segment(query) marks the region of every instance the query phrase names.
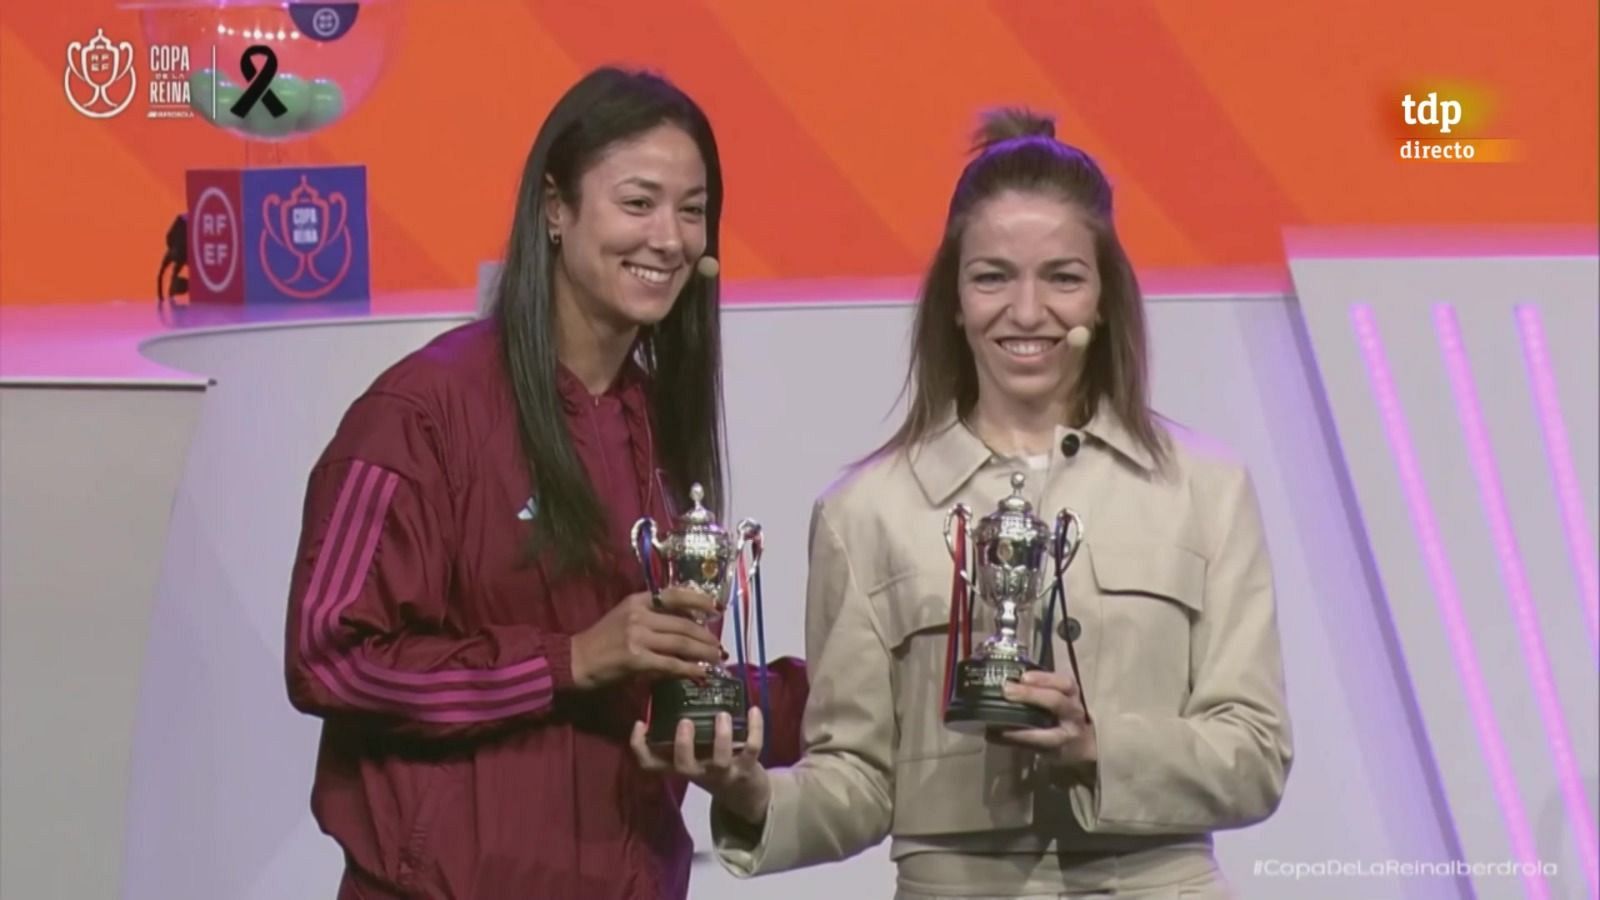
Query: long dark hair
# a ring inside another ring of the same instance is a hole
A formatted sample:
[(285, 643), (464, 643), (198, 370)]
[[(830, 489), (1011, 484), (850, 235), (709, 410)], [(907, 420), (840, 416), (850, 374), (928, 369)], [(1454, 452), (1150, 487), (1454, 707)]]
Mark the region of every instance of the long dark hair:
[(1099, 313), (1101, 321), (1090, 344), (1078, 386), (1074, 426), (1084, 426), (1102, 403), (1109, 403), (1126, 428), (1159, 462), (1167, 459), (1164, 438), (1149, 407), (1147, 330), (1142, 296), (1133, 267), (1117, 236), (1113, 216), (1112, 187), (1090, 155), (1055, 139), (1053, 121), (1024, 110), (1004, 109), (987, 113), (974, 139), (976, 155), (963, 170), (951, 198), (942, 240), (922, 284), (914, 325), (910, 362), (904, 390), (911, 397), (903, 424), (878, 453), (906, 449), (930, 437), (953, 409), (962, 421), (968, 418), (978, 399), (978, 380), (972, 351), (958, 320), (960, 301), (958, 281), (962, 240), (974, 207), (1006, 190), (1052, 194), (1079, 208), (1094, 236), (1101, 287)]
[[(559, 569), (591, 569), (600, 559), (596, 551), (605, 538), (605, 514), (568, 433), (557, 381), (557, 351), (553, 322), (553, 255), (545, 208), (547, 176), (566, 205), (579, 208), (579, 180), (610, 146), (667, 123), (681, 128), (697, 144), (707, 174), (706, 255), (717, 256), (724, 187), (717, 148), (708, 117), (690, 97), (659, 75), (607, 67), (591, 72), (566, 92), (545, 120), (526, 160), (493, 313), (501, 328), (504, 357), (513, 390), (523, 446), (538, 497), (538, 517), (529, 553), (551, 551)], [(718, 292), (715, 280), (693, 275), (668, 314), (659, 324), (641, 329), (633, 357), (649, 376), (649, 405), (654, 447), (669, 491), (676, 497), (686, 496), (691, 482), (704, 485), (707, 509), (718, 510), (725, 499)]]

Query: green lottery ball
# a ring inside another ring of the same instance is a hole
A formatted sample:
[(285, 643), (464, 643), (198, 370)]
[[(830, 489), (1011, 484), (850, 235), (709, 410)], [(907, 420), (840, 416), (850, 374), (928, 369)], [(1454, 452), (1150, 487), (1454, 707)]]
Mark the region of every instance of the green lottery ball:
[(209, 103), (210, 92), (213, 86), (218, 83), (216, 70), (210, 69), (202, 69), (191, 73), (188, 79), (191, 104), (198, 105), (202, 102)]
[(227, 105), (221, 101), (221, 89), (232, 86), (225, 74), (219, 78), (215, 69), (202, 69), (191, 74), (188, 80), (190, 106), (207, 121), (215, 123), (218, 119), (212, 108), (214, 86), (220, 90), (217, 96), (217, 106), (225, 110)]
[(304, 79), (293, 75), (279, 75), (272, 81), (271, 90), (283, 104), (287, 111), (279, 121), (281, 123), (287, 120), (287, 130), (291, 131), (295, 129), (310, 108), (310, 86)]
[(310, 99), (309, 108), (299, 123), (299, 129), (306, 131), (317, 130), (337, 120), (344, 112), (344, 95), (337, 83), (327, 79), (315, 79), (310, 84)]
[(274, 138), (286, 136), (294, 130), (294, 118), (288, 113), (275, 118), (264, 103), (259, 100), (244, 117), (244, 130), (251, 135), (266, 138)]
[(210, 97), (208, 93), (203, 103), (208, 108), (200, 110), (207, 120), (224, 127), (240, 129), (244, 128), (244, 123), (231, 111), (231, 107), (239, 100), (243, 92), (239, 87), (231, 85), (221, 85), (216, 88), (216, 109), (214, 115), (209, 114)]

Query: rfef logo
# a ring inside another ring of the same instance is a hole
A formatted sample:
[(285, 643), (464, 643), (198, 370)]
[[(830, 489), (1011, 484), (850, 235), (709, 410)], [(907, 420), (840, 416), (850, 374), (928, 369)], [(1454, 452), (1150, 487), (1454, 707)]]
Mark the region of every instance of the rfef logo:
[[(72, 41), (66, 48), (67, 63), (64, 75), (64, 90), (69, 104), (82, 115), (98, 119), (108, 119), (125, 112), (139, 92), (140, 80), (136, 67), (139, 52), (130, 41), (113, 42), (101, 28), (88, 42)], [(149, 118), (192, 118), (190, 47), (184, 44), (151, 44), (147, 51), (148, 73), (144, 81), (147, 93)]]
[(222, 293), (231, 289), (237, 269), (240, 246), (239, 219), (229, 194), (219, 186), (208, 186), (203, 189), (195, 203), (191, 215), (191, 265), (202, 284), (212, 292)]
[(371, 298), (365, 167), (359, 166), (315, 166), (187, 171), (186, 178), (190, 220), (191, 266), (195, 275), (190, 284), (191, 303), (365, 303)]
[(82, 115), (93, 118), (110, 118), (122, 113), (132, 101), (136, 93), (137, 77), (134, 72), (134, 48), (130, 42), (113, 43), (101, 28), (87, 43), (72, 41), (66, 49), (67, 64), (64, 76), (64, 89), (69, 103)]
[(292, 2), (287, 5), (291, 17), (301, 32), (314, 41), (331, 42), (344, 37), (354, 26), (361, 4), (353, 2), (326, 3), (322, 2)]

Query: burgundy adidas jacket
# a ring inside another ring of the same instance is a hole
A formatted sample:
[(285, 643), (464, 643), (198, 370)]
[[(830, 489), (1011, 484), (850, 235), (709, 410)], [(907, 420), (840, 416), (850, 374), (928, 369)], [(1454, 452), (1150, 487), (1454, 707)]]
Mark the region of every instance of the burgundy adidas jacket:
[[(692, 844), (679, 814), (684, 782), (639, 769), (628, 746), (631, 725), (645, 715), (649, 686), (639, 681), (593, 691), (572, 690), (570, 641), (622, 598), (645, 587), (627, 538), (631, 524), (646, 512), (665, 524), (679, 501), (666, 496), (654, 457), (643, 373), (630, 367), (608, 393), (595, 399), (569, 371), (560, 371), (561, 400), (577, 450), (609, 514), (607, 573), (596, 579), (557, 578), (543, 565), (520, 566), (522, 546), (537, 517), (495, 323), (480, 321), (449, 331), (389, 369), (353, 404), (310, 476), (288, 610), (285, 675), (292, 704), (324, 721), (311, 803), (316, 819), (347, 855), (340, 900), (410, 898), (474, 900), (683, 898), (687, 893)], [(773, 665), (770, 742), (774, 765), (797, 759), (806, 685), (803, 663), (787, 658)]]

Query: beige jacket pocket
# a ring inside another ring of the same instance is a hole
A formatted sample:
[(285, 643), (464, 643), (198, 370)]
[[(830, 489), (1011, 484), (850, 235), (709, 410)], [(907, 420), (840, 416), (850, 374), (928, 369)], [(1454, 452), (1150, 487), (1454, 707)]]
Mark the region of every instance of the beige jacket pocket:
[(896, 726), (893, 832), (900, 835), (934, 834), (1025, 826), (1032, 811), (1027, 786), (1029, 753), (946, 728), (943, 719), (944, 680), (950, 621), (950, 572), (912, 572), (889, 580), (869, 594), (890, 651)]
[(899, 762), (981, 751), (985, 743), (978, 737), (956, 733), (943, 725), (943, 694), (950, 620), (950, 573), (914, 572), (892, 578), (868, 595), (880, 621), (891, 657), (891, 680), (894, 687), (896, 728), (895, 760)]
[(1176, 603), (1194, 613), (1202, 611), (1206, 562), (1203, 556), (1180, 545), (1169, 543), (1090, 543), (1085, 543), (1097, 584), (1102, 592), (1110, 594), (1134, 594)]
[(1204, 611), (1206, 560), (1198, 554), (1172, 543), (1091, 543), (1085, 544), (1099, 598), (1100, 623), (1095, 691), (1085, 693), (1093, 716), (1106, 712), (1112, 695), (1117, 710), (1177, 714), (1187, 699), (1191, 685), (1191, 629)]

